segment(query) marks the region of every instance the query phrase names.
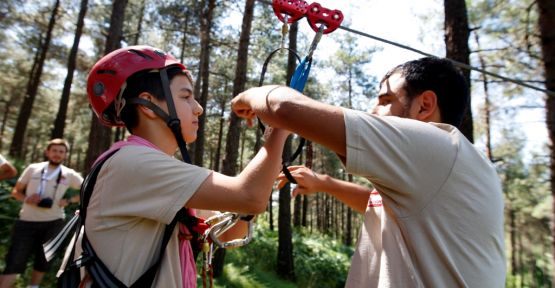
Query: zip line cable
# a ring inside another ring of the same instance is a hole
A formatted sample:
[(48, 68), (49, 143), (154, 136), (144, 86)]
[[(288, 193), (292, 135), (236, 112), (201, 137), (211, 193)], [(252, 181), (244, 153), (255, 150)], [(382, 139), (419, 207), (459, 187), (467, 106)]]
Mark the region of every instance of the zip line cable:
[[(457, 66), (468, 70), (472, 70), (494, 77), (525, 87), (539, 91), (550, 95), (555, 97), (555, 92), (526, 83), (520, 80), (510, 78), (491, 72), (487, 71), (483, 69), (471, 66), (467, 64), (443, 57), (445, 59), (450, 61)], [(392, 45), (407, 50), (426, 56), (438, 57), (437, 56), (427, 53), (417, 49), (382, 38), (375, 36), (356, 30), (343, 26), (339, 26), (339, 28), (351, 33), (352, 33), (369, 38)]]
[[(461, 68), (478, 72), (509, 82), (528, 88), (545, 93), (552, 96), (555, 96), (555, 92), (550, 90), (531, 85), (523, 81), (506, 77), (483, 69), (479, 68), (460, 62), (454, 60), (446, 57), (439, 57), (446, 59), (450, 61), (455, 65)], [(340, 25), (338, 28), (342, 29), (350, 33), (355, 34), (398, 47), (402, 49), (408, 50), (424, 56), (438, 57), (432, 54), (424, 52), (415, 48), (392, 41), (363, 32)], [(257, 1), (268, 5), (272, 5), (272, 2), (262, 0)]]

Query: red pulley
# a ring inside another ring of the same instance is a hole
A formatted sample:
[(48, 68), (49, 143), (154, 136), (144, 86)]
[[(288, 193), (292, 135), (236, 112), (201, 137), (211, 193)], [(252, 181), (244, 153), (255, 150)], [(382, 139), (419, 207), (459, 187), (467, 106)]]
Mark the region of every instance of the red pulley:
[(307, 19), (310, 25), (315, 32), (319, 31), (319, 25), (325, 25), (325, 29), (323, 30), (323, 34), (327, 34), (337, 29), (340, 25), (343, 20), (343, 13), (339, 10), (331, 10), (321, 6), (319, 3), (314, 2), (308, 6), (307, 11)]
[(304, 17), (307, 12), (308, 5), (306, 1), (298, 0), (273, 0), (272, 4), (275, 15), (279, 18), (280, 21), (285, 22), (284, 14), (289, 16), (287, 18), (287, 23), (292, 23)]

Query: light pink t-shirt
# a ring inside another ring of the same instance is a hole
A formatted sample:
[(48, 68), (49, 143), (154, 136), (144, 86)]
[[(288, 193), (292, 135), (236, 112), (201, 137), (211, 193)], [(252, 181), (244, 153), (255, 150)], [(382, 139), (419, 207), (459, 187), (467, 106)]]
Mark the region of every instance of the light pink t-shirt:
[[(99, 258), (103, 261), (119, 280), (128, 285), (134, 283), (153, 263), (157, 257), (165, 227), (204, 181), (212, 171), (200, 167), (184, 163), (151, 147), (130, 145), (123, 147), (105, 162), (99, 174), (88, 208), (86, 233)], [(166, 248), (160, 269), (152, 287), (182, 287), (183, 283), (181, 267), (178, 229), (176, 228)]]
[(444, 124), (427, 123), (395, 117), (379, 117), (360, 112), (345, 109), (347, 154), (346, 167), (349, 172), (369, 179), (377, 190), (370, 195), (364, 221), (345, 287), (505, 287), (505, 269), (503, 219), (503, 197), (499, 179), (493, 166), (455, 127)]

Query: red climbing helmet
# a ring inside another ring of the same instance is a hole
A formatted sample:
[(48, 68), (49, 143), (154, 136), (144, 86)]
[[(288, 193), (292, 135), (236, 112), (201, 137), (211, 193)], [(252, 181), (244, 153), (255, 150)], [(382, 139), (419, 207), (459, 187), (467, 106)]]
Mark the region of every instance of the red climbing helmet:
[(127, 47), (118, 49), (102, 57), (92, 68), (89, 74), (87, 82), (87, 92), (88, 98), (93, 110), (103, 124), (109, 126), (124, 126), (124, 123), (120, 121), (114, 121), (115, 117), (107, 117), (106, 110), (117, 98), (121, 88), (129, 77), (137, 72), (145, 70), (161, 69), (166, 67), (175, 65), (186, 71), (186, 67), (169, 54), (159, 49), (148, 46), (129, 46)]

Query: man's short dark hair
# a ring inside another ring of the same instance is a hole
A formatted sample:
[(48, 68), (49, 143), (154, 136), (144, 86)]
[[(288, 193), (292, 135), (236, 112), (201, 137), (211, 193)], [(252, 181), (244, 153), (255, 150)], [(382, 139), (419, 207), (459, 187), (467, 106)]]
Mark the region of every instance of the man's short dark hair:
[[(163, 91), (160, 73), (156, 70), (149, 71), (141, 71), (134, 74), (127, 79), (125, 89), (122, 96), (125, 100), (138, 97), (142, 92), (147, 92), (154, 96), (157, 99), (166, 102), (166, 101)], [(131, 104), (126, 104), (122, 110), (120, 116), (121, 121), (123, 121), (128, 131), (130, 131), (138, 125), (138, 113), (135, 105)], [(188, 77), (190, 81), (192, 81), (191, 76), (177, 66), (167, 68), (167, 75), (170, 82), (176, 75), (183, 75)], [(114, 105), (113, 104), (106, 110), (108, 110), (106, 114), (112, 117), (116, 117)]]
[(54, 138), (56, 139), (52, 139), (47, 143), (47, 147), (46, 150), (48, 150), (53, 146), (63, 146), (66, 148), (66, 152), (70, 151), (69, 150), (69, 144), (66, 140), (59, 138)]
[(398, 73), (405, 79), (405, 89), (410, 100), (427, 90), (431, 90), (436, 94), (442, 122), (459, 127), (469, 105), (469, 90), (467, 82), (460, 71), (450, 60), (434, 57), (425, 57), (420, 59), (407, 62), (397, 66), (387, 72), (381, 81), (380, 86), (393, 74)]

